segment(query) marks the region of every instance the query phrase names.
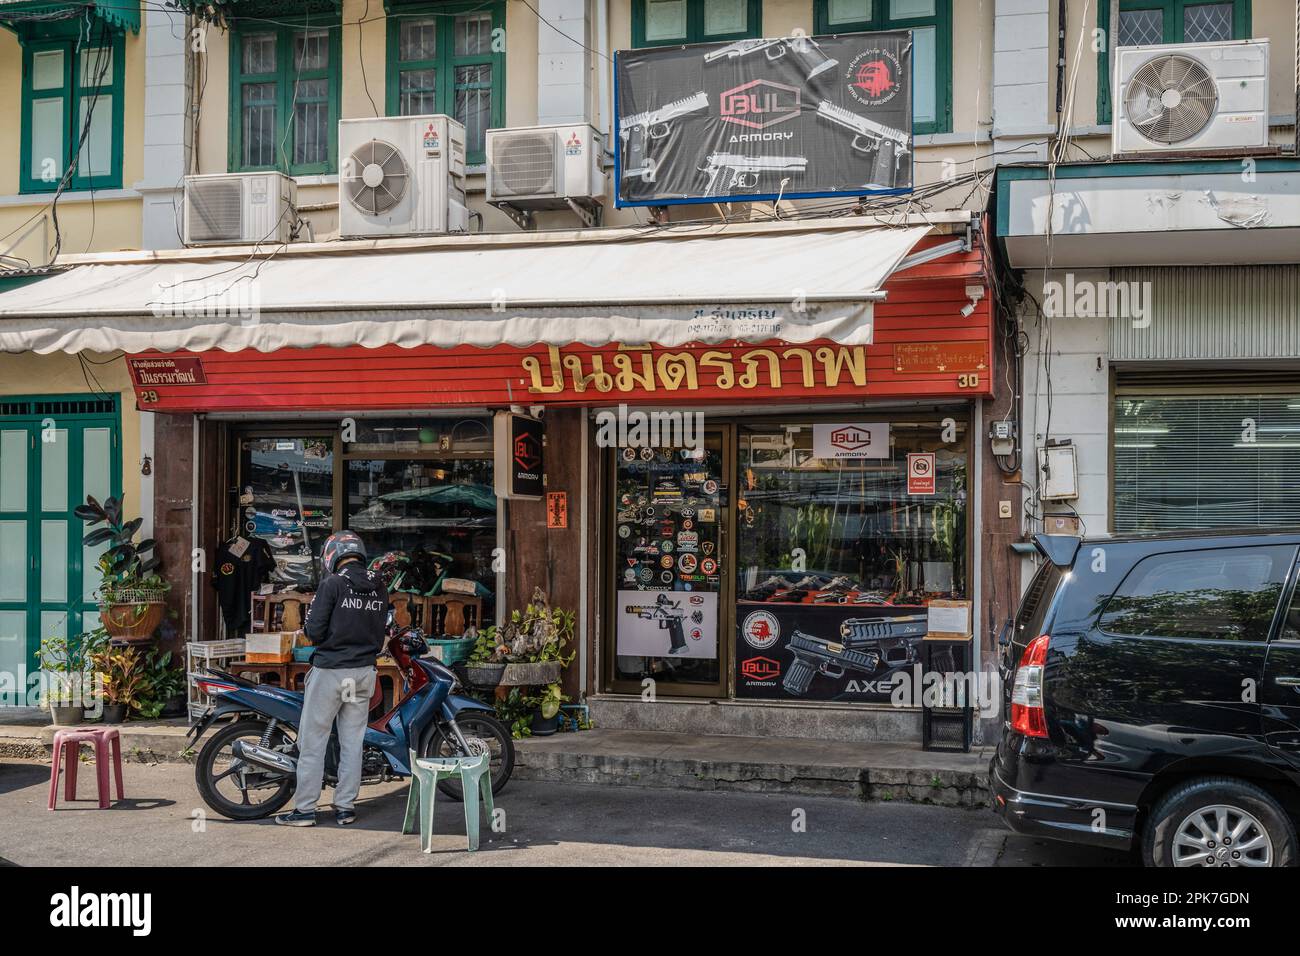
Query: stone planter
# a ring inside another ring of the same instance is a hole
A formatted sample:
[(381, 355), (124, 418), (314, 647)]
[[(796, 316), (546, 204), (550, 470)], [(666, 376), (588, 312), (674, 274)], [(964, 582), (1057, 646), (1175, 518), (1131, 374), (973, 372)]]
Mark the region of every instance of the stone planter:
[(557, 661), (535, 663), (510, 663), (505, 665), (505, 669), (498, 683), (502, 686), (516, 687), (521, 686), (541, 686), (551, 684), (560, 678), (563, 666)]
[(50, 709), (53, 725), (63, 727), (79, 725), (83, 721), (84, 709), (81, 704), (69, 705), (61, 705), (51, 704)]
[(488, 688), (499, 686), (506, 665), (502, 664), (466, 663), (464, 667), (466, 678), (466, 682), (472, 686)]

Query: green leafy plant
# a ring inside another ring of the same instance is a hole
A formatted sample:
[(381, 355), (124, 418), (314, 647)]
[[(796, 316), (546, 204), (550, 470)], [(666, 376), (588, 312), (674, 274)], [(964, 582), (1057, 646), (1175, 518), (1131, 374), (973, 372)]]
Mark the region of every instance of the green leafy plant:
[(68, 706), (88, 698), (94, 671), (92, 659), (108, 642), (107, 633), (100, 629), (79, 635), (71, 641), (64, 637), (50, 636), (42, 639), (35, 654), (45, 678), (43, 696), (44, 706)]
[(494, 627), (485, 628), (471, 655), (471, 663), (535, 663), (557, 661), (566, 666), (572, 661), (575, 651), (570, 651), (566, 656), (565, 649), (573, 638), (576, 616), (572, 611), (551, 608), (544, 593), (539, 589), (535, 589), (532, 600), (521, 610), (513, 610), (507, 623), (498, 629)]
[(143, 718), (152, 719), (158, 716), (169, 701), (185, 690), (185, 677), (181, 670), (171, 666), (172, 652), (152, 648), (143, 658), (144, 684), (139, 699), (133, 707)]
[(539, 712), (544, 719), (550, 720), (558, 715), (562, 704), (570, 700), (570, 698), (562, 694), (560, 682), (554, 682), (546, 687), (540, 696)]
[(123, 519), (123, 501), (119, 498), (107, 498), (102, 505), (92, 496), (87, 496), (86, 503), (77, 507), (74, 512), (90, 529), (83, 538), (84, 547), (107, 545), (98, 562), (102, 580), (96, 592), (104, 604), (114, 604), (116, 597), (130, 591), (146, 590), (167, 591), (171, 585), (157, 573), (160, 562), (154, 551), (154, 539), (134, 540), (143, 522), (139, 517), (127, 521)]
[(509, 727), (514, 739), (522, 739), (532, 735), (531, 724), (533, 716), (537, 711), (542, 699), (540, 695), (528, 695), (516, 686), (505, 697), (495, 701), (495, 711), (498, 718)]
[(143, 697), (150, 686), (145, 655), (135, 647), (115, 647), (105, 645), (92, 656), (92, 663), (102, 682), (104, 703), (126, 706), (134, 711), (140, 710)]

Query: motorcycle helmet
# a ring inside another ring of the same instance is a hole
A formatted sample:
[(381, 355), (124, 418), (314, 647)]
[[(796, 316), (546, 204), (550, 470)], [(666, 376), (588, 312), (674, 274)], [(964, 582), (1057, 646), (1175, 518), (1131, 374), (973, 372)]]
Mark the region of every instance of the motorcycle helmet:
[(343, 558), (351, 556), (357, 557), (364, 563), (366, 559), (365, 547), (358, 535), (351, 531), (344, 531), (333, 533), (326, 541), (323, 547), (321, 556), (322, 564), (327, 573), (335, 573), (339, 563)]
[(429, 649), (427, 642), (421, 630), (417, 628), (408, 628), (398, 637), (399, 645), (411, 658), (420, 657), (427, 653)]

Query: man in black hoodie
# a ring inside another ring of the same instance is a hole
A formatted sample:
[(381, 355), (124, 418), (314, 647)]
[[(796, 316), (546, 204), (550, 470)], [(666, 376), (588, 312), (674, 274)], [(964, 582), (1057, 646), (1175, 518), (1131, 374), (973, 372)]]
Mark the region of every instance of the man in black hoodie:
[(368, 713), (377, 678), (376, 659), (383, 647), (389, 606), (388, 592), (380, 581), (366, 569), (364, 546), (358, 536), (348, 530), (331, 535), (322, 549), (322, 565), (327, 572), (313, 600), (304, 629), (315, 648), (307, 681), (298, 738), (299, 752), (294, 810), (277, 816), (276, 823), (293, 826), (314, 826), (317, 804), (321, 792), (325, 755), (332, 727), (337, 721), (339, 744), (339, 767), (333, 802), (337, 824), (346, 825), (356, 821), (355, 805), (362, 773), (362, 748)]

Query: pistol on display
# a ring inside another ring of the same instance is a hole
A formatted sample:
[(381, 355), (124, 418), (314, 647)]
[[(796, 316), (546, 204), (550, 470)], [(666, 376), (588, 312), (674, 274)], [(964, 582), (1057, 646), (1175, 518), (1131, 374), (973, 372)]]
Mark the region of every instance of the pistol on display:
[(876, 159), (871, 181), (881, 183), (893, 183), (901, 166), (902, 158), (910, 153), (909, 139), (906, 133), (873, 121), (827, 100), (822, 100), (817, 107), (818, 116), (854, 132), (851, 148), (860, 153), (874, 153)]
[(672, 102), (658, 109), (634, 114), (621, 121), (619, 133), (624, 145), (624, 166), (622, 170), (622, 179), (638, 176), (646, 183), (653, 183), (658, 164), (655, 159), (647, 155), (648, 140), (657, 140), (668, 136), (671, 131), (669, 123), (676, 118), (706, 109), (708, 105), (708, 95), (702, 91)]
[[(655, 605), (626, 605), (625, 613), (634, 614), (641, 619), (657, 621), (659, 629), (669, 631), (670, 641), (670, 654), (680, 652), (686, 648), (683, 624), (683, 620), (689, 612), (680, 606), (680, 601), (673, 601), (664, 593), (657, 596)], [(691, 616), (694, 623), (701, 623), (703, 619), (702, 611), (695, 611)]]
[(844, 620), (840, 627), (840, 641), (832, 641), (795, 630), (786, 646), (795, 658), (783, 677), (783, 689), (793, 696), (805, 696), (814, 676), (820, 674), (832, 679), (843, 678), (850, 670), (870, 675), (883, 667), (893, 668), (914, 663), (917, 656), (910, 640), (927, 635), (928, 625), (925, 616), (914, 615), (894, 618), (857, 618)]
[(815, 41), (805, 36), (794, 36), (785, 38), (743, 39), (707, 53), (704, 59), (707, 64), (723, 58), (730, 59), (741, 58), (763, 50), (768, 60), (773, 62), (787, 57), (798, 66), (806, 82), (837, 65), (838, 61), (826, 55)]
[(769, 156), (748, 156), (717, 152), (709, 155), (703, 170), (709, 179), (703, 195), (709, 196), (729, 194), (737, 189), (754, 189), (758, 184), (760, 174), (767, 172), (794, 172), (803, 173), (806, 169), (808, 160), (803, 157)]

